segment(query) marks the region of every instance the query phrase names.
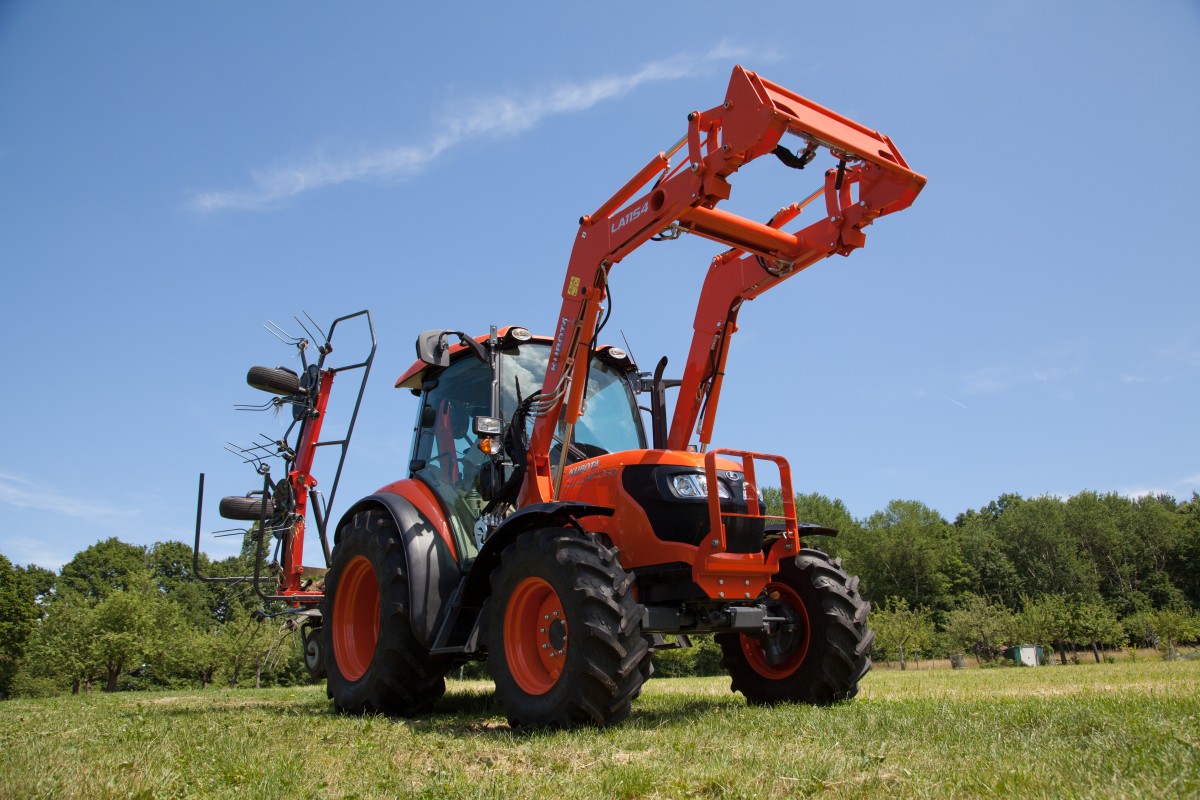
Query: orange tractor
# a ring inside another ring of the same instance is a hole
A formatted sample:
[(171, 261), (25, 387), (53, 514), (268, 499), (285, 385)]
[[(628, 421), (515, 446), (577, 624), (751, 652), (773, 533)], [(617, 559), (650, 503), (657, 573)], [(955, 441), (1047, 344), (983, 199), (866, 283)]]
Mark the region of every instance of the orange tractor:
[[(582, 217), (562, 289), (562, 306), (547, 337), (516, 327), (494, 328), (483, 337), (439, 329), (417, 337), (418, 360), (396, 383), (419, 398), (408, 476), (355, 503), (339, 519), (322, 591), (306, 590), (298, 581), (295, 503), (313, 482), (289, 461), (289, 479), (280, 482), (294, 516), (284, 520), (269, 478), (256, 497), (223, 500), (288, 543), (293, 559), (281, 567), (281, 594), (303, 615), (310, 670), (327, 675), (329, 695), (340, 710), (408, 715), (428, 710), (442, 697), (446, 672), (465, 661), (485, 660), (512, 726), (606, 725), (624, 719), (650, 672), (654, 648), (687, 645), (691, 635), (714, 633), (733, 684), (751, 703), (829, 703), (853, 697), (870, 665), (869, 607), (838, 561), (805, 546), (802, 537), (837, 532), (796, 522), (789, 465), (783, 457), (709, 447), (732, 335), (741, 305), (824, 258), (863, 247), (867, 224), (910, 205), (925, 185), (888, 138), (737, 66), (722, 105), (687, 116), (687, 132), (674, 146), (656, 156), (592, 214)], [(653, 372), (641, 372), (626, 352), (596, 342), (611, 310), (608, 276), (617, 263), (644, 242), (674, 239), (692, 233), (723, 245), (706, 272), (682, 379), (664, 379), (665, 358)], [(822, 152), (832, 159), (814, 192), (761, 223), (716, 208), (731, 193), (730, 176), (753, 158), (774, 154), (785, 166), (803, 171)], [(759, 474), (765, 465), (782, 490), (782, 513), (767, 514)], [(822, 211), (806, 228), (785, 230), (811, 203)], [(647, 397), (649, 437), (638, 397)], [(308, 396), (320, 397), (319, 368)], [(669, 414), (666, 390), (678, 391)]]

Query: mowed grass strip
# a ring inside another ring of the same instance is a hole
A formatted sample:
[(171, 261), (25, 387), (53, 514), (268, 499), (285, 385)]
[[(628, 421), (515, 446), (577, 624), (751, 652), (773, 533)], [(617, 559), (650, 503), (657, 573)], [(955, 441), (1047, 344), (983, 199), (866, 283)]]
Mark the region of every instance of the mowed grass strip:
[(333, 715), (322, 688), (119, 694), (0, 703), (0, 798), (253, 797), (531, 797), (581, 798), (686, 797), (1200, 797), (1200, 661), (1166, 662), (1144, 660), (1137, 663), (955, 671), (876, 671), (866, 677), (858, 700), (834, 707), (750, 708), (728, 692), (728, 678), (651, 680), (625, 724), (601, 731), (514, 733), (508, 729), (486, 682), (453, 682), (437, 714), (411, 720)]

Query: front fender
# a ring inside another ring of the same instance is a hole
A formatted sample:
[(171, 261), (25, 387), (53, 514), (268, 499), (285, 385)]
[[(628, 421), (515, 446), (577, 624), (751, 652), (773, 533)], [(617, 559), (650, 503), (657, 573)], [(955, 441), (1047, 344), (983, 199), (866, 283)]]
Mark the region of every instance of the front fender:
[(614, 512), (612, 508), (584, 503), (559, 501), (532, 505), (521, 509), (508, 517), (487, 539), (465, 578), (459, 604), (465, 607), (480, 607), (490, 592), (490, 575), (499, 564), (502, 551), (521, 533), (534, 529), (552, 527), (573, 527), (583, 532), (579, 519), (591, 516), (611, 516)]
[(355, 515), (364, 511), (376, 509), (384, 511), (391, 516), (401, 539), (404, 551), (409, 600), (407, 611), (414, 636), (421, 645), (428, 648), (432, 646), (443, 610), (461, 579), (457, 561), (438, 529), (444, 529), (444, 521), (430, 519), (409, 499), (400, 494), (381, 492), (356, 502), (342, 517), (335, 532), (335, 546), (340, 537), (342, 527)]

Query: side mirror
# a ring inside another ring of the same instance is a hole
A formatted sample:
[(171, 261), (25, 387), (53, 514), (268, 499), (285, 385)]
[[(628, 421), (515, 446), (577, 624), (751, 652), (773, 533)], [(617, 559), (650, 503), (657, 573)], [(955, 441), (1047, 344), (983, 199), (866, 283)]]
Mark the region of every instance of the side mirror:
[(416, 341), (417, 358), (422, 362), (432, 366), (443, 367), (448, 366), (450, 361), (448, 344), (445, 340), (450, 331), (440, 330), (430, 330), (419, 334)]
[(416, 345), (418, 359), (422, 362), (432, 366), (445, 367), (450, 363), (449, 345), (446, 340), (447, 336), (454, 335), (473, 352), (475, 356), (485, 363), (489, 362), (485, 347), (471, 337), (461, 331), (441, 330), (432, 330), (421, 333), (417, 338)]

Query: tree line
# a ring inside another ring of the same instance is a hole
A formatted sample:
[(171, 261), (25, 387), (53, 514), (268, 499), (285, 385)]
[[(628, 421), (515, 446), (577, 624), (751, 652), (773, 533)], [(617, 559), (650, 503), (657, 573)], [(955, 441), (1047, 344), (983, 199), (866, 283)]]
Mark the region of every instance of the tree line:
[[(867, 518), (854, 519), (842, 501), (817, 494), (795, 495), (798, 519), (840, 531), (836, 537), (813, 537), (805, 542), (842, 558), (848, 571), (861, 577), (860, 590), (872, 604), (871, 626), (876, 632), (875, 659), (906, 663), (913, 658), (967, 653), (982, 661), (995, 659), (1007, 644), (1040, 644), (1064, 663), (1082, 652), (1098, 660), (1110, 648), (1161, 648), (1167, 654), (1200, 636), (1200, 494), (1181, 504), (1169, 496), (1128, 497), (1084, 492), (1066, 499), (1005, 494), (981, 509), (965, 511), (950, 522), (921, 502), (896, 500)], [(307, 681), (295, 618), (281, 605), (264, 605), (246, 584), (204, 584), (194, 577), (191, 547), (176, 541), (144, 547), (109, 538), (81, 551), (57, 573), (35, 566), (17, 566), (0, 554), (0, 696), (175, 686), (294, 684)], [(659, 674), (704, 674), (720, 668), (715, 647), (701, 646), (689, 651), (666, 651), (658, 656)], [(203, 574), (217, 576), (247, 575), (252, 569), (251, 536), (241, 554), (220, 561), (199, 557)], [(780, 490), (765, 490), (769, 511), (780, 513)]]
[[(1194, 643), (1200, 635), (1200, 494), (1183, 503), (1167, 495), (1134, 498), (1086, 491), (1065, 499), (1049, 496), (1028, 499), (1008, 493), (980, 508), (961, 513), (951, 523), (920, 502), (897, 500), (865, 519), (853, 519), (841, 501), (816, 494), (796, 495), (797, 518), (840, 530), (837, 537), (808, 543), (842, 558), (849, 571), (861, 576), (860, 590), (873, 605), (871, 624), (876, 633), (876, 659), (905, 661), (914, 653), (945, 656), (966, 652), (982, 661), (995, 659), (1007, 644), (1041, 644), (1064, 664), (1084, 649), (1098, 662), (1106, 649), (1160, 647), (1169, 655), (1182, 643)], [(780, 507), (778, 492), (769, 499)]]
[[(159, 542), (147, 548), (110, 538), (81, 551), (57, 573), (35, 566), (16, 566), (0, 554), (0, 697), (14, 695), (40, 696), (68, 692), (197, 686), (203, 688), (218, 680), (228, 686), (293, 684), (307, 681), (294, 618), (281, 604), (264, 605), (247, 584), (206, 584), (194, 578), (192, 548), (180, 542)], [(213, 562), (201, 553), (200, 570), (207, 576), (238, 576), (253, 569), (249, 545), (241, 555)]]

